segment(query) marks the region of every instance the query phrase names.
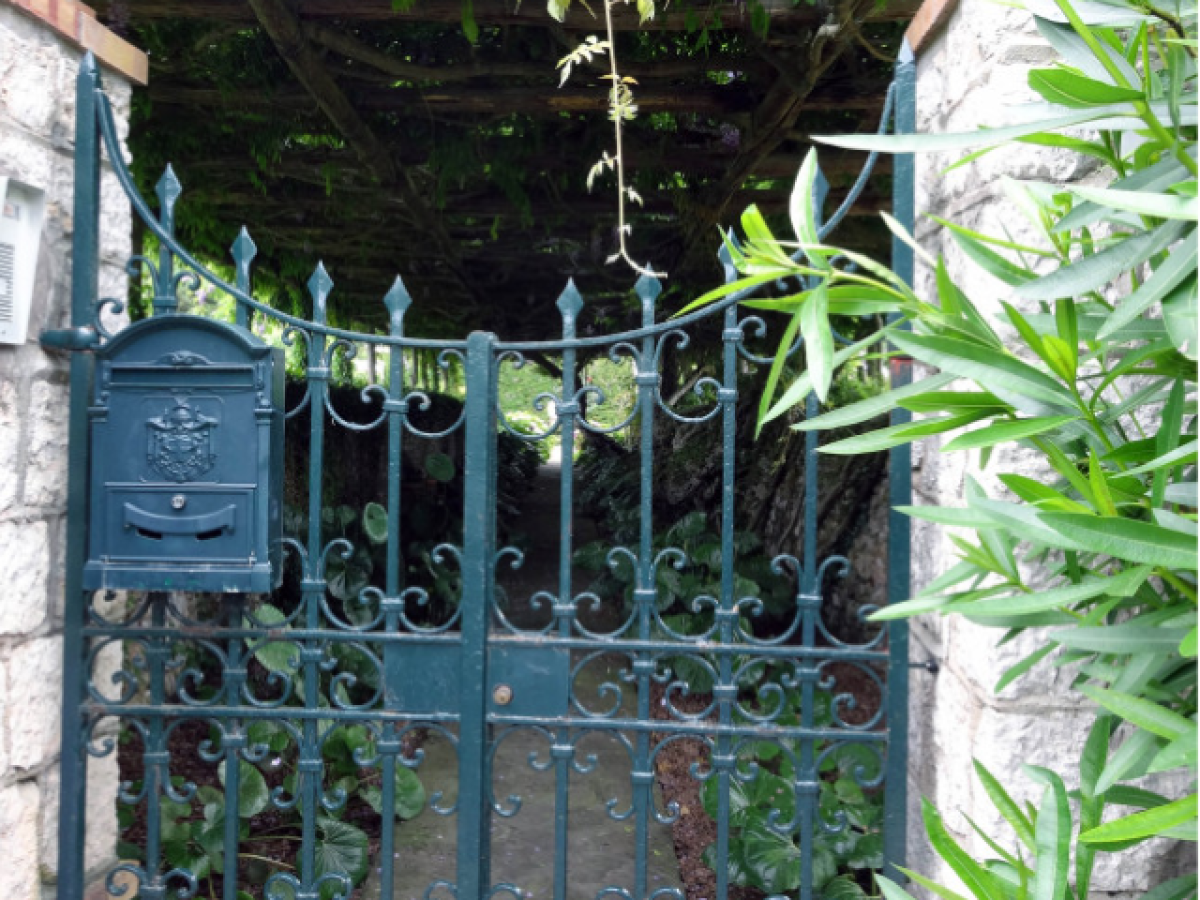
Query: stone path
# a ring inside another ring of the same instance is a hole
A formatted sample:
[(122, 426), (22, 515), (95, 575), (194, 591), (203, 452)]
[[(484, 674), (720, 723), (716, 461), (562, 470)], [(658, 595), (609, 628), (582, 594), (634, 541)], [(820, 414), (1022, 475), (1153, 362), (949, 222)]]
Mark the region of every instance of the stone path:
[[(579, 757), (596, 754), (596, 767), (587, 774), (571, 773), (569, 781), (568, 824), (568, 900), (593, 900), (604, 887), (619, 886), (632, 892), (636, 829), (633, 820), (618, 821), (609, 816), (608, 804), (615, 799), (614, 811), (622, 812), (630, 808), (630, 758), (625, 748), (608, 736), (592, 734), (579, 741)], [(503, 739), (493, 764), (495, 796), (507, 810), (511, 805), (503, 799), (511, 795), (522, 798), (518, 811), (510, 817), (492, 816), (492, 881), (517, 885), (528, 900), (553, 898), (554, 862), (554, 771), (539, 772), (528, 764), (532, 753), (542, 764), (549, 760), (547, 740), (535, 732), (520, 730)], [(427, 886), (437, 881), (455, 881), (457, 815), (441, 816), (427, 808), (420, 816), (399, 826), (395, 849), (396, 875), (391, 895), (381, 890), (377, 871), (371, 874), (363, 890), (363, 900), (423, 900)], [(557, 589), (559, 467), (552, 464), (542, 466), (525, 512), (529, 539), (525, 565), (502, 583), (514, 601), (513, 618), (538, 615), (535, 611), (522, 610), (523, 600), (536, 591)], [(442, 806), (451, 806), (456, 795), (457, 756), (444, 738), (430, 733), (419, 773), (429, 793), (443, 791)], [(680, 885), (670, 829), (651, 820), (648, 859), (648, 893)], [(617, 659), (588, 666), (581, 673), (574, 688), (582, 698), (596, 697), (600, 683), (617, 680)], [(584, 523), (576, 523), (577, 544), (592, 539)], [(635, 690), (622, 682), (626, 705), (636, 701)], [(437, 900), (447, 900), (449, 892), (441, 889), (430, 895)]]

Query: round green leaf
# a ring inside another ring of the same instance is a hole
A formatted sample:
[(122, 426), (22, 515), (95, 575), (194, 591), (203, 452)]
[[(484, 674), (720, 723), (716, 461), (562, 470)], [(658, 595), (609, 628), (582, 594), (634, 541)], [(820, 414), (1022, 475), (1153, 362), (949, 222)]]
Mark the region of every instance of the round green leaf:
[[(264, 811), (270, 803), (270, 793), (264, 778), (257, 768), (243, 760), (239, 762), (238, 807), (238, 815), (242, 818), (250, 818)], [(222, 761), (218, 767), (218, 776), (222, 785), (225, 785), (226, 762)]]
[(327, 817), (317, 817), (318, 836), (315, 851), (316, 875), (318, 879), (325, 874), (339, 874), (347, 877), (352, 885), (357, 884), (365, 877), (369, 866), (367, 835), (354, 825)]
[(448, 455), (441, 453), (432, 453), (425, 458), (424, 467), (427, 474), (432, 478), (441, 482), (448, 482), (454, 479), (457, 470), (454, 462)]
[(386, 508), (376, 502), (368, 502), (364, 508), (362, 522), (364, 532), (370, 541), (375, 544), (382, 544), (386, 542), (388, 537), (388, 522)]

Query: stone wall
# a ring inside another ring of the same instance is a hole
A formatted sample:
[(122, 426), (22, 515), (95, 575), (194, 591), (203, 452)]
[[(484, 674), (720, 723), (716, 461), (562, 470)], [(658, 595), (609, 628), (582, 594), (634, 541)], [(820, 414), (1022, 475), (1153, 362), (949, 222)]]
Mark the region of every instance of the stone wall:
[[(77, 36), (7, 0), (0, 0), (0, 173), (45, 190), (46, 203), (28, 338), (22, 346), (0, 346), (0, 554), (5, 588), (0, 596), (0, 842), (5, 858), (0, 868), (0, 897), (16, 900), (53, 896), (57, 870), (58, 803), (68, 400), (66, 356), (46, 353), (36, 343), (40, 330), (67, 325), (70, 301), (75, 83), (81, 51)], [(129, 208), (111, 172), (104, 172), (101, 296), (125, 297), (126, 281), (123, 265), (130, 248)], [(89, 870), (109, 861), (114, 853), (116, 773), (115, 755), (90, 763), (87, 862)], [(127, 120), (131, 85), (123, 75), (105, 68), (106, 84), (121, 123)], [(75, 8), (65, 1), (56, 15)]]
[[(973, 773), (972, 758), (980, 759), (1018, 799), (1039, 802), (1042, 789), (1019, 772), (1023, 762), (1046, 766), (1068, 778), (1075, 769), (1095, 711), (1068, 690), (1074, 673), (1043, 664), (996, 696), (992, 689), (1004, 671), (1040, 644), (1033, 635), (997, 648), (1000, 631), (976, 626), (962, 619), (926, 616), (912, 623), (912, 661), (936, 660), (941, 670), (936, 676), (917, 669), (912, 673), (909, 790), (909, 862), (915, 870), (951, 885), (957, 881), (928, 846), (921, 822), (920, 799), (927, 796), (942, 813), (951, 832), (978, 857), (994, 856), (972, 832), (967, 817), (991, 835), (1011, 836)], [(1011, 106), (1039, 99), (1027, 87), (1027, 71), (1055, 58), (1025, 11), (982, 0), (925, 4), (924, 20), (940, 22), (935, 32), (922, 34), (921, 18), (911, 31), (918, 57), (917, 131), (958, 132), (1004, 123)], [(988, 234), (1010, 234), (1015, 242), (1032, 236), (1019, 212), (1004, 197), (1002, 177), (1040, 181), (1105, 180), (1092, 163), (1075, 156), (1024, 146), (999, 149), (951, 173), (940, 173), (959, 156), (917, 155), (917, 214), (936, 214)], [(1038, 477), (1040, 461), (1019, 448), (999, 448), (985, 471), (974, 456), (939, 454), (936, 439), (914, 448), (914, 503), (960, 506), (968, 474), (995, 496), (1003, 494), (995, 473), (1015, 471)], [(1133, 896), (1195, 864), (1193, 855), (1178, 843), (1152, 842), (1139, 851), (1100, 855), (1093, 895)], [(1008, 287), (969, 262), (945, 229), (925, 217), (917, 222), (916, 235), (933, 256), (944, 255), (953, 278), (986, 313), (994, 316), (1002, 299), (1016, 303)], [(955, 551), (944, 528), (914, 520), (912, 545), (914, 593), (955, 562)], [(934, 272), (918, 263), (916, 285), (922, 296), (936, 296)]]

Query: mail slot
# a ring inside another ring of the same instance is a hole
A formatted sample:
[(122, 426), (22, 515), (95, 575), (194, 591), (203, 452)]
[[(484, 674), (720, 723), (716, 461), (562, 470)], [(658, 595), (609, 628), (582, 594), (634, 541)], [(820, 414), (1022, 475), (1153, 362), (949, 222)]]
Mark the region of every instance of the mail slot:
[(89, 549), (84, 574), (84, 588), (236, 592), (265, 592), (277, 585), (281, 571), (284, 351), (271, 348), (244, 329), (199, 317), (172, 315), (149, 319), (126, 328), (98, 352), (90, 416), (91, 467)]

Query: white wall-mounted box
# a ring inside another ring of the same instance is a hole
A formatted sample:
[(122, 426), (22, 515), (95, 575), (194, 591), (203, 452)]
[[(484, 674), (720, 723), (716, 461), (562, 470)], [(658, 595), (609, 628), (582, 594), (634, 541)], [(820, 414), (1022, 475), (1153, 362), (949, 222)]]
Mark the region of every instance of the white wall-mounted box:
[(0, 174), (0, 344), (22, 344), (26, 342), (44, 211), (44, 192), (40, 189)]

